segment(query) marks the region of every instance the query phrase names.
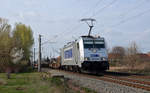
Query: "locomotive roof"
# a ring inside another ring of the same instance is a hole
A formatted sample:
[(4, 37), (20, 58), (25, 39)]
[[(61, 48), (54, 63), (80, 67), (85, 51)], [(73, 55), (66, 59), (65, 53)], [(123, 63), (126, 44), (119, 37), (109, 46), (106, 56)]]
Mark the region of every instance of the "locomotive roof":
[(94, 38), (94, 36), (80, 36), (83, 37)]
[(102, 38), (104, 37), (96, 36), (81, 36), (81, 38), (90, 38), (94, 39), (98, 38)]
[[(102, 38), (104, 37), (96, 36), (98, 37), (94, 36), (79, 36), (82, 38), (90, 38), (94, 39), (98, 38)], [(69, 42), (65, 45), (64, 46), (64, 47), (68, 47), (73, 44), (73, 43), (78, 42), (79, 39), (76, 40), (71, 42)]]

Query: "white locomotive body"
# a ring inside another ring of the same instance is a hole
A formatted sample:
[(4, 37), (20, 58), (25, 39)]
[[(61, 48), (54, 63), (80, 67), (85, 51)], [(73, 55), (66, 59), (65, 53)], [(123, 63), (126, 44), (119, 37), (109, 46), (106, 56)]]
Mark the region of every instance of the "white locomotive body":
[(64, 69), (77, 71), (75, 70), (81, 70), (94, 71), (98, 72), (103, 71), (109, 69), (108, 56), (105, 41), (103, 37), (84, 36), (81, 36), (79, 39), (73, 42), (69, 43), (62, 48), (61, 51), (61, 68)]

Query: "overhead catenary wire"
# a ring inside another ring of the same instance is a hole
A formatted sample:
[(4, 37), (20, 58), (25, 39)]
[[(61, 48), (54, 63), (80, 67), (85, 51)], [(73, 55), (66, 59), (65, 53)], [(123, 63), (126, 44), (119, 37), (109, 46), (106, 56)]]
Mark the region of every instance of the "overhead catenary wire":
[[(87, 15), (91, 10), (95, 10), (95, 9), (99, 4), (101, 4), (103, 0), (98, 0), (98, 2), (95, 3), (94, 6), (91, 9), (84, 13), (81, 17), (82, 18), (85, 17), (85, 15)], [(67, 35), (70, 34), (69, 32), (73, 33), (77, 31), (77, 29), (79, 29), (79, 27), (82, 25), (78, 24), (76, 26), (66, 32), (68, 32)], [(63, 34), (64, 36), (65, 34)], [(62, 36), (62, 34), (61, 35)], [(74, 30), (74, 31), (73, 30)], [(73, 32), (72, 32), (73, 31)]]
[(101, 4), (103, 0), (99, 0), (99, 1), (95, 6), (93, 9), (93, 11), (91, 15), (91, 16), (95, 15), (95, 10), (98, 6), (99, 5)]
[(98, 14), (98, 13), (103, 11), (107, 8), (114, 4), (117, 0), (114, 0), (108, 4), (107, 4), (103, 7), (99, 9), (96, 13), (94, 12), (96, 7), (101, 4), (103, 0), (99, 0), (95, 5), (93, 8), (93, 14), (88, 18), (92, 18)]
[[(138, 4), (138, 5), (135, 6), (131, 9), (119, 15), (117, 18), (120, 18), (121, 16), (125, 16), (124, 17), (131, 13), (133, 11), (134, 11), (140, 7), (144, 5), (145, 1), (149, 1), (147, 0), (143, 0), (143, 2)], [(129, 18), (127, 18), (122, 20), (118, 23), (111, 26), (112, 27), (116, 27), (116, 26), (121, 24), (127, 21), (124, 20), (128, 20), (133, 18), (127, 17)], [(135, 16), (132, 17), (134, 18), (135, 17), (139, 15), (135, 15)], [(98, 23), (97, 25), (99, 25)], [(141, 14), (141, 13), (140, 12), (140, 14)]]
[[(65, 32), (61, 32), (58, 36), (57, 34), (58, 37), (54, 38), (57, 39), (59, 37), (60, 38), (65, 35), (69, 35), (67, 34), (71, 33), (71, 31), (75, 32), (72, 30), (75, 30), (76, 33), (76, 30), (75, 29), (78, 29), (80, 25), (78, 25)], [(114, 0), (111, 2), (107, 5), (106, 5), (95, 13), (94, 15), (94, 12), (92, 16), (97, 16), (101, 11), (105, 11), (103, 10), (109, 7), (114, 4), (117, 0)], [(132, 19), (132, 17), (130, 18), (130, 17), (121, 21), (117, 24), (115, 25), (118, 25), (123, 23), (130, 19)], [(133, 10), (138, 8), (138, 7), (142, 5), (143, 4), (140, 4), (136, 6), (132, 9), (133, 12)], [(138, 16), (138, 15), (134, 15), (136, 16), (132, 16), (134, 17)], [(140, 15), (144, 15), (140, 13), (139, 15)], [(129, 13), (129, 12), (130, 11), (126, 12)], [(99, 0), (99, 2), (100, 2), (100, 1)], [(97, 5), (98, 5), (98, 4), (97, 3)]]
[[(91, 10), (95, 9), (101, 3), (102, 3), (103, 0), (98, 0), (91, 9), (84, 13), (84, 14), (81, 15), (81, 18), (85, 17), (85, 15), (87, 15)], [(74, 29), (77, 29), (80, 26), (80, 24), (78, 24), (75, 27), (71, 28), (71, 30), (69, 31), (70, 32), (70, 31), (73, 31)], [(62, 34), (64, 33), (62, 32)], [(67, 31), (67, 32), (69, 32)]]
[[(124, 19), (120, 21), (118, 21), (120, 22), (116, 24), (111, 27), (116, 27), (128, 21), (134, 20), (133, 19), (141, 16), (150, 11), (150, 9), (147, 10), (138, 14)], [(58, 39), (65, 35), (67, 35), (71, 33), (71, 35), (73, 30), (73, 33), (77, 31), (76, 29), (79, 29), (80, 25), (81, 24), (76, 25), (75, 27), (67, 28), (67, 30), (58, 34), (56, 38), (53, 39)], [(94, 11), (91, 17), (99, 16), (98, 15), (98, 14), (105, 10), (107, 8), (113, 5), (117, 0), (113, 0), (113, 1), (106, 5), (102, 8), (95, 12)], [(125, 15), (125, 16), (129, 14), (129, 12), (131, 12), (138, 8), (139, 7), (143, 5), (141, 4), (136, 5), (138, 6), (133, 7), (133, 9), (130, 9), (132, 10), (126, 12), (123, 14), (121, 15)], [(51, 41), (49, 40), (45, 42), (42, 44), (46, 44)], [(97, 7), (99, 4), (101, 3), (97, 4)], [(94, 9), (96, 6), (93, 8)], [(53, 40), (52, 38), (51, 40)]]
[(130, 21), (143, 15), (149, 12), (150, 12), (150, 9), (147, 9), (149, 10), (145, 10), (144, 12), (141, 12), (133, 16), (132, 16), (120, 21), (120, 22), (116, 24), (111, 26), (111, 27), (115, 27), (120, 25), (128, 21)]
[[(143, 11), (145, 12), (141, 12), (137, 14), (126, 18), (122, 20), (118, 23), (112, 26), (115, 27), (116, 27), (124, 23), (132, 20), (141, 16), (142, 16), (150, 11), (150, 9), (147, 10)], [(123, 14), (125, 15), (125, 16), (129, 14), (129, 12), (131, 12), (137, 9), (142, 6), (143, 6), (143, 3), (145, 2), (143, 2), (134, 7), (129, 11)], [(114, 1), (115, 1), (116, 0), (114, 0)], [(112, 4), (111, 3), (111, 5), (112, 5)]]
[(92, 17), (93, 17), (97, 15), (103, 11), (107, 8), (114, 4), (117, 0), (112, 0), (112, 2), (111, 2), (103, 7), (104, 8), (100, 8), (96, 13), (91, 16)]
[[(70, 27), (69, 25), (69, 31), (68, 29), (64, 32), (62, 32), (56, 35), (58, 37), (54, 37), (54, 39), (50, 39), (46, 41), (41, 44), (42, 45), (50, 43), (54, 43), (52, 42), (55, 38), (55, 40), (62, 37), (63, 36), (71, 32), (76, 29), (79, 29), (80, 25), (81, 24), (77, 24), (75, 27), (71, 28)], [(102, 0), (97, 0), (99, 1), (95, 4), (93, 9), (95, 9), (99, 4)], [(83, 16), (84, 16), (84, 15), (83, 14)]]
[[(57, 37), (54, 38), (56, 39), (60, 39), (62, 36), (67, 35), (73, 31), (73, 29), (75, 33), (77, 28), (78, 30), (81, 25), (79, 24), (78, 23), (75, 27), (71, 28), (67, 28), (65, 32), (62, 32), (56, 35)], [(102, 3), (103, 0), (97, 0), (99, 1), (95, 3), (91, 10), (89, 10), (85, 13), (82, 15), (80, 16), (83, 17), (86, 15), (88, 14), (86, 13), (88, 13), (93, 9), (94, 9), (101, 3)], [(43, 45), (44, 44), (48, 44), (46, 43), (51, 42), (49, 41), (54, 39), (49, 39), (51, 40), (48, 40), (41, 44)], [(70, 26), (69, 25), (69, 27), (70, 27)]]
[(82, 14), (81, 18), (85, 17), (85, 15), (89, 14), (90, 11), (93, 11), (94, 14), (95, 8), (99, 7), (97, 6), (100, 5), (102, 2), (103, 1), (105, 0), (98, 0), (93, 6), (90, 10), (87, 11), (83, 14)]
[[(114, 0), (111, 2), (107, 5), (106, 5), (95, 13), (96, 14), (92, 13), (94, 14), (90, 17), (93, 17), (98, 13), (109, 7), (114, 4), (117, 0)], [(78, 25), (69, 30), (67, 31), (66, 29), (66, 32), (62, 32), (57, 35), (57, 37), (55, 37), (55, 39), (63, 35), (69, 34), (69, 32), (74, 31), (72, 30), (79, 28), (80, 25)], [(104, 0), (98, 0), (98, 2), (94, 5), (93, 9), (94, 9)], [(46, 41), (42, 44), (45, 44), (49, 42), (50, 40)], [(141, 5), (140, 3), (138, 6)], [(135, 8), (137, 8), (136, 6)], [(87, 11), (86, 13), (88, 13)], [(84, 15), (85, 15), (85, 14), (84, 13)], [(75, 31), (76, 31), (77, 30), (75, 30)]]
[(48, 40), (42, 43), (41, 45), (43, 45), (49, 43), (55, 43), (57, 42), (51, 41), (49, 41), (54, 39), (49, 39), (51, 40)]
[[(80, 24), (77, 24), (76, 26), (65, 32), (67, 32), (68, 33), (74, 30), (75, 32), (77, 28), (78, 29), (80, 26)], [(104, 0), (97, 0), (99, 1), (95, 3), (97, 4), (94, 4), (93, 9), (94, 9)], [(86, 13), (90, 13), (88, 12), (92, 10), (88, 10), (88, 11), (81, 15), (81, 18), (85, 16), (86, 15), (88, 14)], [(61, 37), (63, 33), (64, 36), (64, 32), (61, 34), (60, 35)]]
[(141, 3), (140, 3), (135, 6), (134, 6), (130, 9), (123, 13), (118, 16), (121, 17), (125, 16), (134, 11), (140, 7), (144, 5), (144, 3), (148, 0), (139, 0), (143, 2)]
[[(145, 10), (144, 12), (141, 12), (133, 16), (129, 17), (125, 19), (124, 19), (117, 24), (112, 27), (114, 27), (118, 26), (124, 23), (132, 20), (139, 17), (144, 15), (145, 14), (150, 12), (150, 9), (147, 9), (149, 10)], [(142, 6), (143, 6), (143, 4), (144, 2), (141, 3), (136, 6), (132, 8), (134, 9), (131, 9), (131, 10), (127, 12), (128, 13), (124, 15), (126, 15), (130, 12), (133, 11), (138, 8)]]
[[(95, 13), (92, 13), (94, 14), (90, 17), (93, 17), (98, 13), (102, 11), (108, 7), (109, 7), (117, 1), (118, 0), (114, 0), (111, 2), (107, 5), (106, 5)], [(77, 27), (72, 28), (72, 29), (65, 32), (62, 32), (57, 35), (57, 37), (55, 37), (55, 39), (63, 35), (67, 34), (75, 29), (79, 28), (80, 25), (75, 26)], [(98, 0), (98, 2), (94, 5), (93, 10), (100, 4), (103, 0)], [(49, 40), (45, 42), (44, 43), (44, 44), (49, 42)], [(139, 5), (141, 5), (140, 3)], [(88, 13), (87, 11), (86, 13)], [(84, 15), (86, 15), (85, 13)], [(136, 7), (135, 6), (135, 8), (136, 8)]]

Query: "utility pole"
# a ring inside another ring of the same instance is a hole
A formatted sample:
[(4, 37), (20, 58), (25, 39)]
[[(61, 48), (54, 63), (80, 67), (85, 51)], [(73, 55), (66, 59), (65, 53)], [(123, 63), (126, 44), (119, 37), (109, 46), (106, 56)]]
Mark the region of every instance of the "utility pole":
[(39, 35), (39, 51), (38, 64), (38, 72), (42, 71), (41, 70), (41, 35)]
[(31, 58), (30, 63), (31, 68), (33, 65), (33, 50), (32, 52), (32, 56), (29, 58)]
[(35, 49), (34, 47), (33, 54), (33, 65), (34, 67), (35, 59)]

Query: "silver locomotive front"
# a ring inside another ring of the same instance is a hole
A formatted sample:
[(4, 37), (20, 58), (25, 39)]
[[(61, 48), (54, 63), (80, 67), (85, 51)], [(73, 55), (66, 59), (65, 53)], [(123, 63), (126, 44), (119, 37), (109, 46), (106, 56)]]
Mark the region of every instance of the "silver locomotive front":
[(82, 42), (83, 44), (80, 43), (80, 44), (83, 49), (80, 50), (81, 54), (81, 59), (83, 59), (81, 64), (82, 68), (82, 69), (92, 71), (103, 71), (109, 69), (108, 59), (108, 55), (106, 46), (104, 38), (100, 37), (86, 37), (82, 36)]

